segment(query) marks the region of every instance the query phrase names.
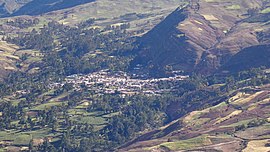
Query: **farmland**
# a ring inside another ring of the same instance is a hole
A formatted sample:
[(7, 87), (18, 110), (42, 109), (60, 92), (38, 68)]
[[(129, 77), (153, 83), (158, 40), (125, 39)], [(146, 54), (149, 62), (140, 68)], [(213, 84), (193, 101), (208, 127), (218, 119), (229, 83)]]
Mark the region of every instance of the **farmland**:
[[(270, 123), (268, 119), (269, 115), (269, 88), (262, 88), (257, 91), (245, 92), (238, 91), (229, 99), (213, 107), (210, 107), (201, 111), (195, 111), (178, 120), (179, 126), (178, 128), (162, 137), (146, 141), (141, 141), (123, 149), (125, 151), (130, 149), (130, 151), (139, 151), (142, 149), (148, 151), (156, 149), (169, 149), (174, 151), (178, 150), (218, 150), (233, 151), (242, 150), (247, 152), (256, 150), (263, 151), (269, 150), (269, 147), (265, 146), (269, 143), (270, 136), (269, 138)], [(157, 134), (165, 131), (167, 129), (161, 128)], [(244, 109), (242, 110), (238, 110), (237, 106)], [(238, 106), (233, 105), (237, 102)], [(170, 129), (170, 126), (166, 127)], [(238, 102), (243, 101), (245, 102)]]
[[(108, 151), (130, 152), (153, 151), (242, 151), (246, 152), (253, 151), (257, 146), (260, 151), (269, 151), (270, 114), (270, 87), (269, 57), (270, 47), (269, 1), (259, 0), (185, 0), (116, 0), (76, 1), (76, 5), (62, 1), (45, 1), (30, 8), (36, 2), (25, 4), (28, 0), (15, 6), (8, 11), (2, 10), (0, 13), (9, 13), (14, 14), (0, 20), (0, 151), (48, 151), (52, 152), (61, 151), (69, 152)], [(19, 12), (28, 14), (23, 16), (12, 12)], [(12, 3), (6, 3), (0, 8), (5, 8)], [(43, 10), (43, 4), (52, 6)]]

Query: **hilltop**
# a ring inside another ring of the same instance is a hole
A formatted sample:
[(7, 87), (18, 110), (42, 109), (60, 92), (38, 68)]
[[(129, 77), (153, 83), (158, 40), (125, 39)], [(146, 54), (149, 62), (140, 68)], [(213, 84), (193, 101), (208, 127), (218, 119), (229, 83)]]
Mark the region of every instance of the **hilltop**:
[[(264, 45), (269, 43), (268, 36), (270, 27), (268, 23), (270, 14), (268, 13), (269, 1), (256, 0), (240, 1), (242, 0), (234, 1), (229, 0), (223, 1), (213, 0), (201, 0), (181, 6), (149, 32), (142, 37), (138, 42), (139, 48), (133, 51), (138, 55), (134, 61), (134, 65), (138, 64), (142, 64), (147, 67), (170, 67), (175, 70), (194, 71), (198, 71), (204, 73), (214, 72), (222, 66), (228, 66), (231, 64), (229, 59), (240, 52), (250, 47), (255, 47), (259, 45)], [(259, 66), (268, 66), (267, 61), (260, 63)], [(245, 53), (242, 53), (237, 56), (243, 55)], [(269, 50), (266, 46), (264, 49)], [(263, 46), (257, 48), (261, 49)]]

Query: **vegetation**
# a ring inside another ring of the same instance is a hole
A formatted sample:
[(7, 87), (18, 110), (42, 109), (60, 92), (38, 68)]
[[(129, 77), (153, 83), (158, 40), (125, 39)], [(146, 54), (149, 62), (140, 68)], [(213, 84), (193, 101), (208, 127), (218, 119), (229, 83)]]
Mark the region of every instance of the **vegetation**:
[[(180, 137), (167, 139), (168, 142), (162, 143), (155, 147), (173, 150), (188, 150), (192, 147), (208, 146), (215, 142), (213, 135), (223, 132), (218, 138), (226, 141), (231, 138), (235, 138), (241, 131), (263, 126), (268, 123), (268, 119), (249, 119), (244, 122), (236, 120), (229, 125), (223, 123), (247, 111), (252, 111), (252, 107), (242, 104), (234, 104), (232, 96), (239, 90), (246, 92), (253, 92), (256, 88), (270, 83), (270, 74), (260, 62), (246, 64), (246, 67), (230, 65), (222, 67), (224, 71), (230, 69), (230, 73), (223, 73), (219, 71), (215, 74), (203, 75), (199, 72), (189, 71), (174, 71), (172, 66), (168, 65), (164, 67), (146, 62), (150, 69), (144, 69), (137, 61), (141, 59), (136, 51), (140, 48), (141, 44), (144, 48), (143, 39), (138, 40), (130, 30), (132, 24), (126, 23), (107, 26), (103, 28), (95, 28), (91, 26), (100, 20), (91, 18), (72, 27), (53, 21), (39, 29), (31, 28), (40, 24), (41, 20), (37, 19), (18, 19), (6, 21), (7, 25), (23, 29), (31, 29), (30, 31), (19, 32), (15, 35), (5, 35), (2, 40), (17, 45), (22, 49), (17, 51), (16, 66), (17, 70), (12, 71), (0, 84), (0, 141), (5, 149), (10, 145), (18, 147), (26, 147), (27, 151), (75, 152), (94, 151), (113, 151), (120, 146), (135, 139), (135, 141), (144, 137), (143, 133), (153, 130), (147, 138), (152, 139), (163, 138), (172, 133), (181, 136), (174, 130), (191, 132), (202, 127), (210, 122), (212, 126), (219, 125), (226, 131), (201, 133), (186, 139)], [(136, 76), (154, 81), (156, 78), (173, 76), (176, 72), (190, 75), (181, 81), (157, 81), (155, 90), (170, 90), (155, 94), (147, 94), (135, 92), (122, 93), (115, 89), (113, 93), (97, 93), (93, 90), (104, 87), (102, 83), (97, 82), (90, 86), (84, 83), (77, 87), (76, 82), (64, 83), (65, 79), (96, 72), (96, 71), (107, 70), (119, 77), (116, 71), (126, 71), (131, 77)], [(177, 31), (162, 31), (166, 28), (171, 29), (186, 19), (185, 10), (178, 9), (165, 20), (172, 22), (169, 26), (164, 21), (157, 27), (157, 31), (164, 33), (169, 37)], [(248, 56), (267, 60), (267, 45), (247, 49)], [(48, 10), (38, 10), (38, 12), (25, 12), (29, 14), (44, 13), (43, 11), (49, 11), (76, 5), (75, 1), (63, 1)], [(154, 33), (150, 32), (145, 35), (155, 49), (167, 48), (167, 44), (158, 44), (150, 39), (153, 35), (158, 39)], [(193, 57), (197, 54), (188, 51), (181, 54), (185, 64), (197, 62), (196, 58), (184, 59), (188, 56)], [(131, 14), (119, 16), (124, 20), (134, 17), (143, 18), (145, 14)], [(244, 51), (231, 58), (232, 62), (246, 57)], [(250, 19), (254, 21), (252, 17), (261, 17), (253, 10), (249, 10)], [(185, 33), (177, 32), (182, 43), (186, 41)], [(229, 10), (243, 9), (236, 4), (225, 8)], [(22, 11), (33, 5), (40, 1), (34, 1), (18, 11)], [(264, 51), (260, 53), (254, 52), (257, 48)], [(179, 48), (188, 50), (185, 45)], [(244, 64), (251, 59), (243, 60)], [(161, 53), (161, 61), (165, 56)], [(24, 64), (27, 64), (29, 68), (25, 68)], [(267, 106), (263, 102), (260, 106)], [(134, 66), (140, 67), (137, 71)], [(260, 98), (255, 100), (259, 103)], [(230, 128), (229, 132), (226, 128)]]
[(36, 25), (40, 23), (38, 22), (40, 22), (38, 18), (32, 19), (34, 20), (30, 19), (17, 18), (13, 21), (7, 21), (6, 25), (7, 24), (8, 25), (17, 27), (22, 29), (25, 28), (31, 27)]

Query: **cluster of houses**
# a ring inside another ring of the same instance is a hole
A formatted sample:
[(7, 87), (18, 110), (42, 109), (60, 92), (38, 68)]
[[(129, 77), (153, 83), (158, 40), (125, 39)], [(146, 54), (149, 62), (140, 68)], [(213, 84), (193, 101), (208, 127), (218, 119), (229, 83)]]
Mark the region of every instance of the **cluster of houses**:
[(97, 72), (86, 75), (74, 75), (68, 76), (64, 82), (60, 84), (54, 84), (55, 86), (59, 85), (62, 86), (65, 84), (73, 84), (74, 88), (77, 90), (86, 89), (94, 91), (94, 93), (101, 94), (113, 94), (117, 93), (121, 94), (125, 96), (128, 95), (132, 95), (140, 93), (152, 95), (150, 94), (160, 94), (171, 90), (165, 89), (158, 89), (158, 85), (157, 87), (158, 82), (163, 81), (180, 81), (185, 79), (189, 76), (185, 76), (177, 75), (173, 77), (163, 78), (141, 79), (136, 78), (132, 78), (131, 76), (124, 72), (118, 71), (120, 72), (111, 72), (104, 70)]

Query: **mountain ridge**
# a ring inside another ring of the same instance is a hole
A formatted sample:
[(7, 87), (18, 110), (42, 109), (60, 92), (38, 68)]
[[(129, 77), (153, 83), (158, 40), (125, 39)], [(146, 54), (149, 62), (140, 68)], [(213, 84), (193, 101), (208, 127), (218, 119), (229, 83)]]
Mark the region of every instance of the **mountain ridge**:
[(0, 16), (5, 17), (15, 16), (26, 15), (38, 15), (49, 12), (59, 10), (68, 8), (87, 3), (93, 2), (96, 0), (73, 0), (69, 1), (65, 0), (45, 0), (47, 1), (41, 0), (21, 0), (17, 1), (13, 0), (2, 0), (0, 1), (1, 7)]
[[(194, 10), (189, 4), (181, 10), (177, 10), (167, 17), (161, 24), (173, 27), (174, 29), (170, 32), (164, 35), (161, 31), (168, 31), (165, 26), (161, 29), (159, 25), (147, 34), (142, 37), (138, 42), (139, 46), (135, 52), (137, 51), (139, 55), (135, 60), (136, 65), (142, 63), (145, 67), (159, 66), (163, 67), (170, 66), (176, 70), (185, 70), (189, 72), (194, 70), (204, 73), (210, 73), (217, 70), (221, 66), (227, 62), (230, 58), (245, 48), (264, 43), (258, 41), (258, 32), (267, 33), (269, 28), (269, 24), (264, 24), (269, 20), (263, 21), (258, 20), (262, 15), (269, 16), (270, 14), (266, 13), (259, 13), (257, 9), (255, 14), (248, 14), (257, 7), (262, 9), (266, 6), (262, 6), (262, 1), (258, 0), (254, 1), (246, 1), (242, 3), (210, 2), (204, 0), (198, 1), (199, 10)], [(172, 17), (176, 12), (181, 13), (188, 14), (184, 20), (180, 20)], [(230, 6), (236, 6), (234, 5), (241, 7), (236, 9), (228, 8)], [(170, 20), (180, 21), (171, 25)], [(188, 55), (183, 52), (189, 52), (189, 55)], [(243, 7), (247, 5), (247, 9)], [(177, 38), (181, 39), (178, 42)], [(185, 63), (185, 66), (180, 64)], [(163, 37), (160, 39), (156, 37)], [(206, 11), (210, 9), (212, 11)], [(177, 37), (174, 39), (171, 37)]]
[(150, 152), (194, 151), (211, 152), (229, 152), (234, 151), (253, 152), (255, 147), (262, 152), (269, 151), (270, 141), (270, 103), (270, 0), (112, 0), (98, 0), (84, 4), (84, 1), (47, 0), (16, 0), (1, 0), (3, 14), (12, 14), (18, 12), (18, 16), (0, 18), (0, 152), (5, 151), (48, 151), (87, 152), (91, 151)]

